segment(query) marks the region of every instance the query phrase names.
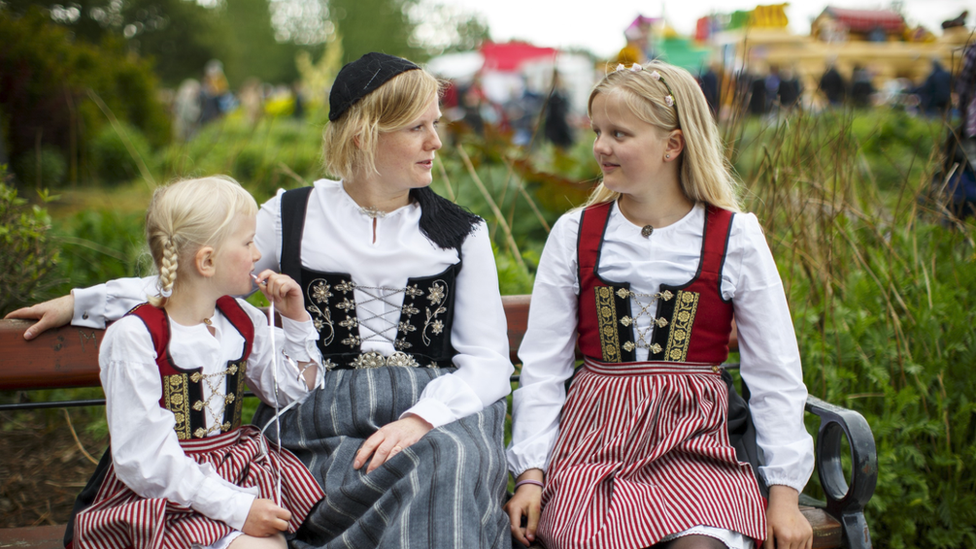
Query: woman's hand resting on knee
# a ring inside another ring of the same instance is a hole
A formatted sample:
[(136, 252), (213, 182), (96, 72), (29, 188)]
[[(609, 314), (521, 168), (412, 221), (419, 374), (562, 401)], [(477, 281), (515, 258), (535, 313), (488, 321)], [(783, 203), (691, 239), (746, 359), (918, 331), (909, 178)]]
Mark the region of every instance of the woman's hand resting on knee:
[(798, 493), (795, 489), (781, 485), (772, 485), (769, 491), (769, 503), (767, 511), (767, 538), (763, 546), (764, 549), (811, 549), (813, 542), (813, 533), (811, 525), (800, 511), (798, 505)]
[(354, 469), (359, 469), (370, 459), (366, 474), (371, 472), (382, 465), (390, 458), (418, 441), (434, 427), (430, 423), (416, 415), (409, 414), (404, 418), (385, 425), (368, 438), (357, 452), (353, 465)]
[[(536, 540), (535, 536), (541, 512), (541, 499), (543, 488), (537, 485), (526, 483), (517, 488), (512, 498), (505, 504), (504, 509), (509, 515), (511, 523), (512, 535), (524, 545), (529, 546)], [(528, 469), (517, 478), (517, 483), (526, 480), (533, 480), (542, 482), (544, 477), (542, 469)], [(527, 523), (524, 529), (521, 525), (523, 517), (527, 518)]]

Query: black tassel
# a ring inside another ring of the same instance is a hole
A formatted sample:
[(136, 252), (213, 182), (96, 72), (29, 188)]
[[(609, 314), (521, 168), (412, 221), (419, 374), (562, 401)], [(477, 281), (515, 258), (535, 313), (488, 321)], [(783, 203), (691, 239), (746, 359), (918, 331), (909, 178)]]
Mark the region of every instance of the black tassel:
[(468, 235), (472, 233), (476, 225), (481, 221), (480, 217), (436, 194), (428, 187), (410, 189), (410, 196), (421, 206), (421, 214), (419, 225), (422, 232), (426, 237), (443, 249), (457, 248), (460, 256), (461, 246)]

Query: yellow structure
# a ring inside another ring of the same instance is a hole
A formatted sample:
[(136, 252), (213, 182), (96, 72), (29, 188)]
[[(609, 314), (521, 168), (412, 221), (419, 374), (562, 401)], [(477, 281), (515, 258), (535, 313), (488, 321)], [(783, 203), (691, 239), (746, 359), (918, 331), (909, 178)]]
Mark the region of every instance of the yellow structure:
[[(771, 66), (792, 70), (801, 80), (808, 102), (817, 102), (816, 92), (820, 77), (831, 61), (849, 82), (855, 64), (865, 67), (873, 77), (874, 88), (881, 89), (885, 82), (897, 78), (908, 78), (916, 85), (921, 83), (930, 72), (933, 59), (938, 59), (947, 70), (956, 73), (961, 69), (963, 49), (972, 36), (969, 30), (964, 27), (945, 29), (942, 35), (937, 37), (914, 30), (899, 29), (897, 36), (890, 35), (880, 42), (857, 40), (863, 33), (848, 33), (845, 41), (824, 41), (818, 38), (825, 34), (826, 19), (818, 18), (819, 24), (813, 27), (811, 36), (792, 35), (780, 22), (779, 15), (783, 5), (757, 7), (750, 19), (758, 24), (712, 34), (709, 40), (714, 46), (724, 48), (726, 64), (733, 57), (736, 68), (743, 67), (756, 74), (765, 74)], [(921, 41), (903, 41), (905, 33)], [(837, 33), (832, 33), (831, 38), (837, 38)]]

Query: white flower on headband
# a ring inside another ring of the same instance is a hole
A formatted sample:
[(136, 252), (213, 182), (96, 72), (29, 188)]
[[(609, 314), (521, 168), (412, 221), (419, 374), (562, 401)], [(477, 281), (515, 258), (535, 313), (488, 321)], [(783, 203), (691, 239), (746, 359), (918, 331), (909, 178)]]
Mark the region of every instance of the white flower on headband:
[(659, 71), (654, 70), (650, 75), (654, 80), (660, 80), (661, 76), (658, 72)]
[(674, 100), (673, 96), (669, 94), (665, 97), (665, 101), (666, 103), (669, 107), (673, 107), (674, 105)]
[(635, 63), (631, 66), (630, 70), (634, 72), (638, 72), (643, 70), (643, 68), (640, 64), (636, 63)]
[(625, 69), (626, 67), (622, 64), (618, 64), (615, 70), (616, 71), (620, 71)]

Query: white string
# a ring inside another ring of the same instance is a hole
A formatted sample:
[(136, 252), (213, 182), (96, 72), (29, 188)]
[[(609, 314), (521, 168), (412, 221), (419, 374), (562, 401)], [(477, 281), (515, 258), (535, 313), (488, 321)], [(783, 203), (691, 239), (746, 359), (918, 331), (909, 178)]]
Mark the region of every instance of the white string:
[(274, 405), (276, 412), (275, 416), (276, 434), (276, 441), (279, 454), (276, 483), (276, 498), (275, 502), (279, 507), (282, 506), (281, 493), (281, 478), (282, 474), (281, 465), (281, 436), (279, 415), (278, 412), (280, 408), (278, 397), (279, 388), (278, 369), (278, 364), (275, 340), (274, 307), (273, 298), (270, 302), (268, 314), (269, 324), (269, 334), (271, 342), (271, 353), (273, 364), (274, 394)]

